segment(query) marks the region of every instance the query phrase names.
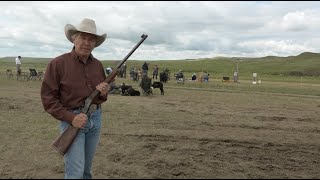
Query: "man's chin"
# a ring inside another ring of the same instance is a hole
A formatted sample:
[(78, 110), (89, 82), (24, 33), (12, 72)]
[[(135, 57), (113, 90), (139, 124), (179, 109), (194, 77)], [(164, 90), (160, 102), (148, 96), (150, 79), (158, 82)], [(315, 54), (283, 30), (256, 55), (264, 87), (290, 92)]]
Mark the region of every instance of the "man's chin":
[(80, 51), (82, 52), (78, 54), (81, 56), (89, 56), (91, 52), (92, 51)]

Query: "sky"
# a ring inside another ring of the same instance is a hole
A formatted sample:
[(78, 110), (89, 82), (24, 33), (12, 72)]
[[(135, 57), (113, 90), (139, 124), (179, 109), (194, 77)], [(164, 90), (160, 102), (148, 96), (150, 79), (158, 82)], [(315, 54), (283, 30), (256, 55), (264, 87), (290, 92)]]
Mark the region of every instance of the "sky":
[(172, 60), (223, 57), (231, 57), (295, 56), (305, 52), (313, 52), (318, 53), (320, 49), (320, 2), (314, 1), (121, 1), (115, 2), (109, 1), (0, 1), (0, 24), (0, 57), (15, 56), (52, 58), (71, 51), (73, 44), (67, 40), (63, 29), (67, 23), (77, 27), (84, 18), (93, 19), (96, 23), (98, 34), (107, 34), (107, 40), (100, 46), (94, 49), (92, 55), (101, 60), (122, 60), (141, 39), (141, 34), (147, 34), (148, 38), (140, 46), (129, 58), (136, 60)]

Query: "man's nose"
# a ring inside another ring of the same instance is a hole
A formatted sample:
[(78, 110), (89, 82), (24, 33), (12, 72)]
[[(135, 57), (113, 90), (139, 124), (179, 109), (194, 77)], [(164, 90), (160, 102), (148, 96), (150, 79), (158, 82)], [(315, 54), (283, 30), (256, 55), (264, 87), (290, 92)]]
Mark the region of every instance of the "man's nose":
[(90, 39), (84, 39), (84, 43), (86, 44), (90, 44)]

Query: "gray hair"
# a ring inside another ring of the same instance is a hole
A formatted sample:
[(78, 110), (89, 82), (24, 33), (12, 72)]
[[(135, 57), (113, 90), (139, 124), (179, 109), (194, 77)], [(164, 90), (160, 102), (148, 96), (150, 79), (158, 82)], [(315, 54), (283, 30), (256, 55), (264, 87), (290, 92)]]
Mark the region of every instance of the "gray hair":
[(80, 31), (76, 32), (71, 36), (72, 42), (74, 42), (74, 41), (79, 34), (81, 34), (78, 32)]
[[(82, 32), (78, 31), (74, 33), (71, 37), (72, 42), (74, 42), (74, 41), (79, 34), (80, 36), (80, 33)], [(97, 36), (95, 36), (96, 40), (96, 44), (97, 42)]]

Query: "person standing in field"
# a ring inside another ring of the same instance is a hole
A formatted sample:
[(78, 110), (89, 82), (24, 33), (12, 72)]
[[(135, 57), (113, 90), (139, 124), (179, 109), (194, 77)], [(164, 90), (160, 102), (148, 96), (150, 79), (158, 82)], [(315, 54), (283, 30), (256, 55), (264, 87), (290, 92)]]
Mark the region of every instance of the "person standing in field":
[(17, 76), (20, 76), (21, 74), (21, 67), (20, 69), (21, 63), (21, 56), (18, 56), (15, 60), (17, 72)]
[(142, 69), (138, 68), (137, 73), (137, 80), (138, 82), (141, 77), (141, 70)]
[(123, 77), (126, 78), (126, 72), (127, 66), (124, 62), (123, 67), (123, 71), (124, 69), (123, 73)]
[[(46, 72), (41, 87), (41, 98), (44, 109), (55, 118), (60, 121), (60, 134), (69, 126), (80, 128), (78, 133), (73, 142), (66, 153), (64, 157), (65, 172), (64, 177), (74, 179), (92, 179), (92, 164), (100, 136), (101, 123), (102, 115), (101, 104), (107, 100), (110, 87), (108, 83), (103, 82), (106, 77), (102, 63), (91, 54), (93, 49), (101, 45), (106, 40), (106, 34), (98, 35), (95, 21), (85, 17), (77, 27), (70, 24), (65, 25), (65, 34), (67, 38), (73, 45), (71, 52), (65, 53), (51, 60), (47, 66)], [(80, 113), (85, 103), (85, 99), (91, 95), (96, 89), (100, 92), (99, 96), (93, 100), (89, 114)]]
[(148, 66), (147, 62), (144, 62), (143, 66), (142, 64), (142, 76), (146, 75), (144, 74), (148, 75)]
[(156, 78), (157, 80), (158, 72), (158, 67), (159, 66), (155, 65), (153, 71), (153, 79)]
[(106, 71), (107, 75), (108, 75), (112, 73), (112, 69), (111, 66), (108, 66), (106, 69)]
[(206, 70), (203, 75), (203, 82), (208, 82), (209, 80), (209, 75)]

